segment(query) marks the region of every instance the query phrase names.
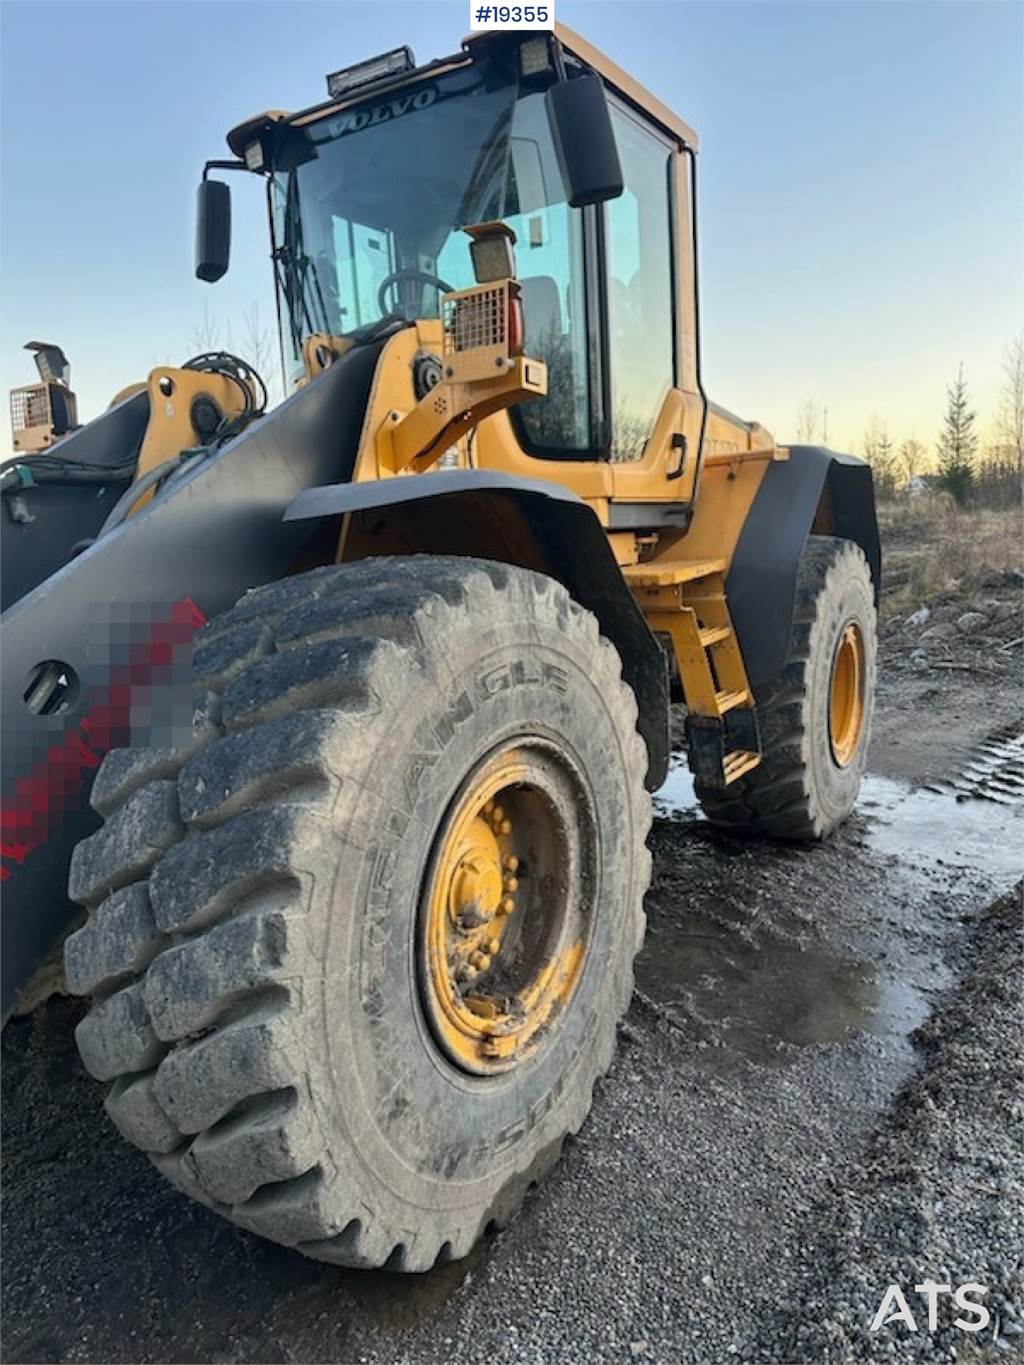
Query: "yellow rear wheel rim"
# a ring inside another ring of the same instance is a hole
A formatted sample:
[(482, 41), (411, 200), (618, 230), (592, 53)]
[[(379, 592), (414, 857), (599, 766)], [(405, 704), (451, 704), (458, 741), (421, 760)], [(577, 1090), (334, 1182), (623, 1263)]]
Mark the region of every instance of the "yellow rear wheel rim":
[(586, 880), (593, 874), (585, 839), (574, 823), (574, 807), (582, 804), (547, 748), (515, 744), (489, 757), (467, 781), (450, 807), (437, 838), (421, 906), (420, 929), (421, 986), (427, 1018), (443, 1052), (462, 1069), (479, 1076), (507, 1071), (532, 1054), (570, 1001), (583, 972), (588, 935)]
[(831, 749), (836, 764), (840, 767), (848, 766), (856, 754), (862, 734), (864, 714), (865, 656), (863, 636), (858, 625), (852, 622), (846, 625), (839, 637), (833, 660), (829, 704), (829, 725)]

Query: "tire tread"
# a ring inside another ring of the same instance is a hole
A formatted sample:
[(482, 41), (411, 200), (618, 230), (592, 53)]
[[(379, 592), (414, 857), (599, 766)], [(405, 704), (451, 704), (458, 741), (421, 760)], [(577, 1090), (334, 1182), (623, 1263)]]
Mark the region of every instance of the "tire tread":
[[(833, 576), (854, 565), (867, 574), (867, 562), (860, 548), (852, 541), (826, 536), (810, 536), (799, 567), (789, 650), (781, 674), (758, 700), (758, 715), (764, 752), (760, 765), (724, 790), (696, 783), (697, 795), (708, 819), (724, 826), (779, 839), (799, 841), (819, 840), (832, 830), (818, 809), (807, 761), (810, 643), (820, 604)], [(866, 747), (869, 736), (866, 732), (862, 741)]]
[[(613, 647), (600, 636), (597, 621), (550, 579), (494, 562), (433, 555), (331, 566), (254, 590), (197, 634), (195, 658), (202, 724), (196, 744), (185, 750), (112, 753), (98, 771), (94, 801), (107, 823), (74, 854), (71, 893), (92, 907), (86, 926), (68, 942), (69, 975), (75, 989), (100, 995), (78, 1030), (87, 1068), (112, 1084), (105, 1104), (114, 1123), (178, 1188), (252, 1231), (322, 1259), (353, 1265), (426, 1269), (444, 1255), (465, 1255), (488, 1222), (511, 1216), (526, 1190), (558, 1157), (558, 1150), (542, 1152), (496, 1194), (493, 1215), (437, 1236), (396, 1238), (363, 1207), (341, 1218), (329, 1194), (336, 1176), (314, 1106), (303, 1054), (301, 978), (309, 953), (304, 931), (307, 853), (345, 780), (345, 750), (399, 675), (447, 676), (442, 632), (431, 619), (452, 610), (496, 616), (504, 592), (553, 600), (563, 624), (591, 642), (633, 729), (638, 711)], [(644, 840), (650, 827), (646, 746), (634, 732), (626, 758)], [(627, 1009), (633, 982), (631, 966), (615, 979), (618, 1012)], [(612, 1019), (598, 1056), (601, 1075), (610, 1065), (617, 1019)], [(589, 1094), (580, 1097), (568, 1119), (576, 1132), (589, 1110)], [(109, 942), (116, 921), (135, 925), (117, 952)], [(652, 862), (644, 845), (637, 866), (646, 891)], [(641, 895), (634, 910), (637, 947), (645, 922)]]

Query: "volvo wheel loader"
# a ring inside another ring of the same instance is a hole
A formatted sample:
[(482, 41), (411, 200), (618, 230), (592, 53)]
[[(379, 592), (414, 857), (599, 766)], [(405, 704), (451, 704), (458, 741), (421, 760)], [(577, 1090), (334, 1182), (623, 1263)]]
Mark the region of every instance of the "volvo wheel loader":
[(650, 795), (667, 775), (670, 701), (685, 702), (687, 751), (706, 816), (731, 829), (809, 841), (827, 835), (855, 805), (871, 722), (880, 559), (871, 478), (863, 462), (813, 446), (787, 446), (706, 399), (701, 378), (694, 131), (573, 32), (476, 35), (453, 55), (418, 67), (405, 47), (330, 75), (326, 100), (298, 113), (264, 112), (229, 133), (230, 159), (208, 163), (198, 193), (197, 276), (212, 283), (229, 265), (229, 170), (265, 181), (288, 396), (269, 413), (252, 367), (221, 353), (154, 370), (100, 417), (3, 471), (4, 1012), (63, 934), (67, 988), (93, 1000), (76, 1038), (114, 1124), (179, 1188), (245, 1228), (329, 1262), (415, 1271), (466, 1253), (488, 1226), (504, 1224), (585, 1118), (630, 998), (649, 876)]

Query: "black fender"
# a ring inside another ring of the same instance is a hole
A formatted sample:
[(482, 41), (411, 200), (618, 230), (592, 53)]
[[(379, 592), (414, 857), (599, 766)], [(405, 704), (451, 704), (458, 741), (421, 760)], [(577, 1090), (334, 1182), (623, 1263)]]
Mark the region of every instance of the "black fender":
[(785, 663), (789, 644), (798, 564), (811, 531), (853, 540), (862, 548), (871, 570), (877, 605), (881, 575), (881, 556), (871, 469), (863, 460), (816, 446), (791, 446), (788, 459), (770, 462), (737, 542), (726, 581), (729, 608), (749, 679), (756, 692), (777, 677)]
[(596, 615), (602, 633), (620, 653), (624, 679), (637, 697), (638, 728), (648, 748), (647, 788), (655, 791), (667, 776), (669, 751), (669, 698), (667, 659), (628, 588), (602, 525), (588, 504), (560, 484), (484, 470), (445, 471), (353, 484), (338, 484), (308, 489), (297, 496), (285, 513), (285, 521), (308, 520), (359, 514), (364, 537), (381, 539), (380, 553), (393, 553), (397, 544), (408, 551), (470, 555), (543, 571), (563, 583), (574, 599)]
[[(123, 745), (163, 747), (191, 730), (190, 642), (194, 630), (204, 619), (230, 607), (245, 589), (307, 566), (311, 526), (283, 524), (282, 516), (299, 490), (351, 472), (381, 345), (357, 347), (211, 456), (170, 490), (30, 589), (0, 616), (0, 676), (2, 683), (2, 795), (0, 802), (0, 879), (4, 909), (0, 923), (0, 1001), (5, 1019), (22, 986), (77, 912), (66, 896), (68, 865), (73, 847), (100, 823), (87, 802), (95, 769), (108, 749)], [(63, 488), (50, 484), (29, 492), (38, 521), (25, 527), (7, 520), (0, 529), (8, 552), (25, 557), (25, 583), (49, 567), (28, 542), (46, 538), (51, 506), (55, 508), (53, 544), (65, 550)], [(61, 661), (80, 685), (63, 712), (32, 714), (22, 700), (33, 667), (46, 660)], [(148, 408), (131, 399), (69, 443), (119, 433), (126, 443), (136, 436)], [(93, 487), (80, 488), (75, 496), (86, 507), (97, 497)]]

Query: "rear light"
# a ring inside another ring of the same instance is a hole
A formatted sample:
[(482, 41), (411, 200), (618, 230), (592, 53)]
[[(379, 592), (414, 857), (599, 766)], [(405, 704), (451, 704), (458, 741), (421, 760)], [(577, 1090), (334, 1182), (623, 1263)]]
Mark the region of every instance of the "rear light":
[(506, 280), (496, 284), (479, 285), (445, 294), (442, 301), (442, 356), (446, 380), (457, 384), (494, 379), (497, 372), (508, 371), (523, 355), (526, 339), (524, 310), (518, 281)]
[(510, 357), (522, 354), (525, 340), (525, 326), (522, 300), (517, 288), (510, 288), (507, 337), (508, 353)]

